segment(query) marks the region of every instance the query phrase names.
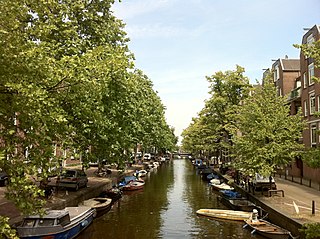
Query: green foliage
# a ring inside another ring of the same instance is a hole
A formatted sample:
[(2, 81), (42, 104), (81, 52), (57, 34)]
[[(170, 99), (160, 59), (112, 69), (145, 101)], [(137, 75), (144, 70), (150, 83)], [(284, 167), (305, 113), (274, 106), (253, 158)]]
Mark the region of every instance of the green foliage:
[(5, 217), (4, 217), (0, 215), (0, 239), (4, 239), (8, 238), (12, 239), (16, 239), (20, 238), (16, 235), (16, 231), (10, 227), (9, 222), (9, 218)]
[(302, 52), (306, 57), (310, 57), (313, 59), (315, 63), (315, 67), (320, 68), (320, 40), (319, 40), (309, 44), (301, 44), (303, 45), (294, 44), (294, 45), (296, 48), (300, 48)]
[(320, 149), (316, 148), (310, 148), (302, 154), (302, 158), (305, 163), (310, 167), (315, 168), (320, 168)]
[(207, 78), (207, 79), (210, 84), (210, 98), (205, 102), (205, 106), (199, 114), (198, 118), (194, 119), (188, 128), (183, 131), (183, 148), (188, 151), (195, 152), (200, 150), (215, 151), (232, 144), (229, 137), (230, 133), (230, 127), (234, 125), (235, 121), (234, 118), (234, 114), (241, 101), (243, 101), (248, 95), (250, 87), (248, 78), (243, 75), (244, 71), (244, 68), (237, 66), (235, 71), (218, 72)]
[(164, 108), (159, 97), (152, 88), (152, 83), (141, 71), (134, 69), (133, 56), (126, 45), (129, 40), (126, 35), (123, 22), (114, 16), (110, 8), (114, 0), (97, 1), (41, 0), (37, 1), (3, 0), (0, 4), (0, 86), (0, 99), (2, 103), (0, 109), (0, 150), (6, 153), (0, 160), (0, 165), (10, 176), (7, 197), (15, 203), (24, 214), (41, 212), (43, 191), (36, 186), (41, 181), (46, 181), (52, 168), (60, 165), (64, 158), (63, 154), (54, 154), (55, 149), (73, 152), (82, 157), (85, 166), (91, 160), (107, 159), (123, 163), (128, 157), (127, 151), (138, 143), (142, 143), (147, 147), (172, 148), (176, 142), (176, 138), (165, 120)]
[(247, 98), (236, 114), (237, 126), (234, 130), (234, 154), (236, 158), (235, 164), (237, 168), (252, 174), (257, 172), (263, 175), (270, 175), (277, 166), (286, 165), (296, 155), (298, 151), (302, 150), (303, 146), (297, 142), (304, 127), (304, 123), (300, 114), (289, 116), (289, 108), (284, 97), (277, 96), (276, 90), (269, 78), (265, 80), (264, 85), (256, 88), (251, 97)]
[(320, 238), (320, 223), (306, 223), (308, 224), (304, 224), (302, 228), (299, 230), (305, 234), (305, 238), (308, 239), (315, 239)]

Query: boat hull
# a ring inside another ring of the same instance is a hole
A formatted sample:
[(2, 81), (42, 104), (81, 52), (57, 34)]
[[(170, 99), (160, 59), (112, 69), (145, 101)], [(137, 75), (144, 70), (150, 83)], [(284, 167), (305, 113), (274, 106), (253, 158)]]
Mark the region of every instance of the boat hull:
[(216, 209), (199, 209), (196, 213), (199, 215), (206, 216), (208, 217), (221, 219), (232, 220), (241, 221), (246, 220), (250, 218), (252, 213), (248, 212), (240, 211)]
[(58, 225), (51, 227), (53, 226), (40, 227), (42, 228), (36, 227), (32, 228), (24, 227), (18, 227), (17, 229), (19, 237), (19, 238), (26, 239), (42, 239), (46, 238), (55, 239), (71, 239), (76, 237), (91, 224), (94, 218), (95, 211), (94, 209), (90, 209), (87, 213), (84, 214), (80, 217), (78, 217), (68, 225), (64, 227), (58, 226)]
[(234, 210), (243, 211), (252, 212), (252, 210), (256, 208), (256, 205), (250, 201), (244, 198), (228, 198), (221, 196), (220, 199), (221, 202), (228, 207)]
[(267, 238), (272, 239), (287, 239), (291, 238), (291, 236), (290, 232), (285, 229), (273, 224), (269, 222), (264, 220), (260, 220), (257, 222), (253, 222), (250, 220), (245, 220), (246, 225), (244, 226), (251, 228), (252, 232), (251, 231), (252, 234), (256, 233), (261, 235)]
[(131, 182), (124, 186), (122, 188), (123, 191), (131, 191), (143, 189), (143, 188), (145, 184), (143, 181), (135, 181)]
[(110, 198), (91, 198), (93, 199), (89, 199), (82, 202), (83, 206), (87, 206), (92, 208), (96, 210), (96, 214), (94, 214), (95, 217), (99, 217), (111, 210), (112, 204), (112, 199)]

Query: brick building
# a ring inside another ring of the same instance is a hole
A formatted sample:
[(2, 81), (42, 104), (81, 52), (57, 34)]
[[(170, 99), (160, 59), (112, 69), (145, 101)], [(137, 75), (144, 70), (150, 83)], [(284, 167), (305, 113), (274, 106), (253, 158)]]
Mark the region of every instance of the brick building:
[[(320, 117), (315, 114), (320, 111), (320, 83), (315, 82), (313, 77), (320, 78), (320, 69), (315, 68), (314, 59), (313, 59), (304, 55), (302, 51), (300, 53), (300, 59), (279, 59), (274, 62), (272, 66), (272, 70), (274, 77), (274, 82), (279, 95), (288, 97), (288, 104), (290, 104), (290, 110), (291, 114), (296, 114), (301, 108), (303, 116), (307, 123), (306, 129), (302, 131), (301, 143), (303, 143), (306, 148), (319, 147), (320, 143), (320, 137), (319, 133), (320, 127)], [(292, 163), (288, 171), (290, 175), (307, 178), (320, 183), (320, 169), (314, 169), (307, 166), (300, 158), (296, 158)], [(313, 42), (320, 40), (320, 25), (315, 25), (304, 34), (302, 38), (302, 44), (310, 44)]]

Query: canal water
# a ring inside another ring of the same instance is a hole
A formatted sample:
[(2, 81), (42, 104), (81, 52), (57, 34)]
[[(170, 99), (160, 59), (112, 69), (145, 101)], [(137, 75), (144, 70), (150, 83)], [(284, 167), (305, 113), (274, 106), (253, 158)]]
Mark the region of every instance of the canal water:
[(140, 191), (133, 191), (129, 193), (124, 193), (123, 197), (112, 208), (108, 213), (96, 219), (78, 238), (85, 239), (109, 238), (116, 239), (146, 239), (161, 238), (168, 239), (191, 238), (216, 238), (220, 239), (233, 238), (243, 239), (254, 238), (262, 238), (255, 235), (253, 237), (248, 229), (243, 229), (244, 223), (231, 221), (214, 220), (196, 215), (196, 211), (201, 208), (219, 208), (226, 209), (217, 199), (217, 195), (211, 190), (207, 183), (202, 180), (189, 160), (180, 159), (176, 159), (162, 165), (153, 172), (150, 172), (145, 179), (146, 183), (144, 189)]

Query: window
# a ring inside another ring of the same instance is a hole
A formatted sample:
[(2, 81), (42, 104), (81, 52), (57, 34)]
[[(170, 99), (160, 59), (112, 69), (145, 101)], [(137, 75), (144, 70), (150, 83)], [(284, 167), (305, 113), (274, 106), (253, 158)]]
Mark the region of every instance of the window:
[(317, 111), (320, 112), (320, 95), (318, 95), (317, 98)]
[(38, 226), (40, 227), (44, 227), (53, 226), (54, 224), (54, 219), (42, 219), (38, 221)]
[(308, 100), (304, 100), (304, 116), (307, 116), (308, 114), (307, 101)]
[(307, 79), (306, 72), (304, 72), (303, 75), (303, 87), (306, 88), (307, 86)]
[(279, 66), (277, 65), (275, 66), (274, 75), (274, 82), (276, 82), (279, 78)]
[(316, 145), (316, 141), (317, 135), (316, 136), (317, 132), (316, 133), (317, 129), (317, 125), (315, 124), (311, 124), (310, 127), (310, 132), (311, 146), (315, 146)]
[(307, 43), (308, 45), (312, 44), (315, 40), (312, 34), (310, 34), (307, 38)]
[(309, 85), (312, 85), (314, 82), (312, 78), (314, 75), (314, 63), (310, 63), (312, 64), (308, 65), (308, 77)]
[(316, 104), (315, 94), (313, 93), (309, 95), (309, 99), (310, 111), (310, 115), (314, 114), (315, 110), (315, 102)]
[(278, 89), (277, 88), (278, 96), (282, 96), (282, 91), (280, 87), (279, 86), (277, 87)]

